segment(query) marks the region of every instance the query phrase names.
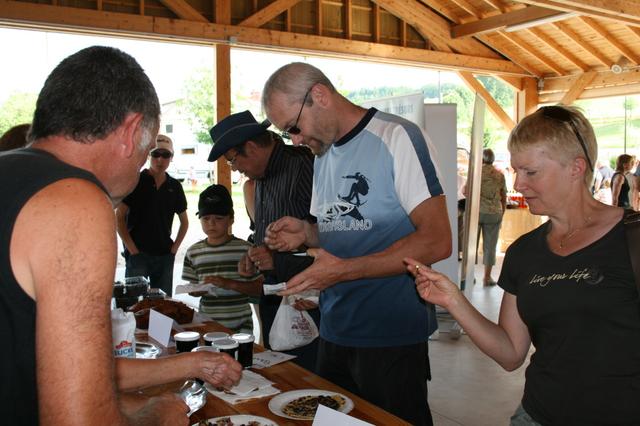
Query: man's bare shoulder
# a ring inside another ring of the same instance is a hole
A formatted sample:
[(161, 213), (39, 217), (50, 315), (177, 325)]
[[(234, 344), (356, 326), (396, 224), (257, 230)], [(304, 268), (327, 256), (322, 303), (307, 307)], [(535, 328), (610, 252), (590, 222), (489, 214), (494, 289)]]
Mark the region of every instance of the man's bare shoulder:
[(68, 257), (75, 256), (79, 260), (88, 255), (82, 251), (92, 248), (102, 251), (114, 243), (115, 237), (114, 215), (111, 203), (106, 194), (95, 183), (82, 179), (72, 178), (58, 181), (47, 186), (31, 197), (20, 212), (16, 220), (11, 239), (10, 252), (11, 265), (16, 279), (21, 286), (32, 298), (36, 299), (38, 277), (53, 273), (58, 265), (73, 263)]

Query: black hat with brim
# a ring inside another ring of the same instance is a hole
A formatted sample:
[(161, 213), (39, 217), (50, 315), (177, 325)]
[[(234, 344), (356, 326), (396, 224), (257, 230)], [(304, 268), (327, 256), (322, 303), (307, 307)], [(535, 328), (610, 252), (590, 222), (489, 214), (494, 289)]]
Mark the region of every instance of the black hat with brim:
[(221, 156), (230, 149), (240, 145), (250, 139), (263, 133), (271, 124), (269, 120), (265, 120), (261, 123), (257, 122), (249, 110), (242, 112), (230, 115), (219, 122), (215, 126), (211, 128), (209, 132), (213, 142), (213, 146), (208, 157), (208, 161), (212, 162), (217, 160)]

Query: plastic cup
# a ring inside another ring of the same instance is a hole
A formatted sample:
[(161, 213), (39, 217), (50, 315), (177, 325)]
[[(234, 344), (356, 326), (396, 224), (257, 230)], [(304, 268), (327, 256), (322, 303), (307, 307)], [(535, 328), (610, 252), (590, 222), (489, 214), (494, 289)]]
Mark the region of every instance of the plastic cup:
[(253, 363), (253, 344), (255, 339), (252, 334), (244, 333), (238, 333), (232, 335), (232, 339), (238, 342), (238, 355), (237, 359), (244, 368), (250, 368)]
[(174, 334), (174, 339), (176, 343), (176, 350), (178, 353), (185, 352), (189, 352), (193, 349), (199, 345), (200, 333), (192, 331), (186, 331)]
[(220, 340), (216, 340), (214, 343), (215, 348), (217, 348), (219, 352), (227, 353), (233, 358), (237, 360), (238, 356), (238, 349), (239, 345), (238, 342), (232, 339), (224, 339)]
[(228, 339), (229, 338), (229, 334), (224, 332), (209, 332), (204, 335), (205, 344), (207, 345), (214, 346), (214, 342), (218, 340)]

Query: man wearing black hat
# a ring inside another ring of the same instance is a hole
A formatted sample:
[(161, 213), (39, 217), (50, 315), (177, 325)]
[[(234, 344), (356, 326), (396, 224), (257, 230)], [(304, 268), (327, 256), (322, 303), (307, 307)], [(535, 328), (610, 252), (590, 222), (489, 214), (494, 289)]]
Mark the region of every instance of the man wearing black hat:
[[(305, 268), (311, 263), (311, 258), (297, 257), (289, 253), (274, 253), (263, 245), (267, 225), (283, 216), (291, 216), (304, 220), (316, 222), (309, 212), (313, 170), (313, 155), (307, 148), (288, 145), (275, 133), (267, 130), (271, 123), (269, 121), (257, 122), (249, 110), (228, 116), (217, 124), (209, 131), (214, 144), (208, 159), (213, 162), (223, 155), (231, 167), (256, 181), (255, 192), (255, 209), (253, 242), (256, 246), (249, 250), (248, 254), (240, 264), (241, 271), (249, 275), (255, 267), (265, 274), (265, 284), (285, 281)], [(281, 300), (280, 296), (262, 296), (260, 302), (260, 314), (265, 345), (269, 348), (268, 335)], [(315, 340), (312, 344), (288, 352), (298, 357), (293, 361), (314, 372), (317, 348)], [(315, 303), (302, 300), (295, 306), (301, 310), (308, 310), (318, 326), (320, 322), (319, 312)]]

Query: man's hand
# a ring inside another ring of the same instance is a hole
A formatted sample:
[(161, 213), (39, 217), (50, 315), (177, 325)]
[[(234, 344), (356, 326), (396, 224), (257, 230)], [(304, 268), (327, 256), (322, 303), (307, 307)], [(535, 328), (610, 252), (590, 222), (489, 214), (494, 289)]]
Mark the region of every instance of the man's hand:
[(306, 240), (305, 229), (305, 221), (291, 217), (284, 217), (270, 224), (267, 228), (264, 241), (265, 243), (270, 249), (280, 251), (294, 251), (304, 244)]
[(196, 352), (198, 359), (194, 364), (196, 368), (193, 375), (217, 387), (229, 388), (237, 384), (241, 377), (242, 371), (242, 365), (225, 353), (215, 353), (207, 351)]
[(268, 271), (274, 269), (273, 260), (273, 255), (271, 251), (266, 246), (262, 245), (261, 246), (253, 247), (249, 249), (247, 253), (249, 258), (258, 270), (263, 271)]
[(247, 254), (244, 254), (238, 263), (238, 274), (243, 277), (252, 277), (256, 275), (258, 271), (253, 263)]
[(284, 296), (295, 294), (311, 289), (323, 290), (341, 281), (345, 281), (345, 272), (348, 268), (347, 261), (338, 257), (334, 256), (322, 249), (308, 249), (307, 253), (314, 258), (314, 263), (306, 269), (293, 277), (287, 281), (287, 289), (277, 294)]
[(296, 301), (292, 304), (293, 308), (299, 311), (303, 311), (315, 309), (318, 307), (318, 304), (309, 300), (301, 299), (296, 299)]
[(155, 397), (150, 398), (141, 410), (132, 416), (133, 424), (142, 425), (159, 425), (163, 426), (186, 425), (190, 424), (188, 416), (189, 408), (178, 395), (170, 393), (166, 393)]

